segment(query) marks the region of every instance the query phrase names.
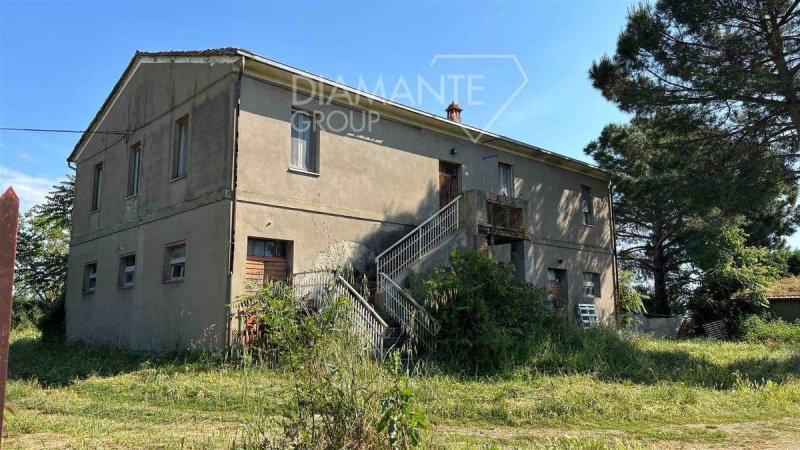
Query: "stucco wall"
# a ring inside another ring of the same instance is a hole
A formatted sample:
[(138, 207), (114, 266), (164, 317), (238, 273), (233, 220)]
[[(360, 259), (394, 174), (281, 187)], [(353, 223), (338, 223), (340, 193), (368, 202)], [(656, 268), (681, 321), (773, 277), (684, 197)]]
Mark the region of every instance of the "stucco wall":
[[(224, 306), (227, 301), (228, 244), (232, 191), (233, 102), (237, 72), (233, 64), (215, 61), (214, 64), (179, 62), (143, 63), (136, 69), (98, 127), (102, 131), (127, 131), (127, 141), (121, 141), (117, 135), (94, 134), (78, 158), (76, 176), (76, 203), (74, 212), (66, 310), (68, 336), (72, 339), (123, 344), (139, 349), (170, 349), (191, 345), (207, 327), (224, 324)], [(162, 282), (165, 243), (187, 240), (187, 279), (182, 283), (167, 286)], [(189, 115), (189, 139), (186, 177), (172, 181), (172, 152), (175, 140), (175, 121)], [(137, 281), (133, 289), (116, 289), (119, 255), (135, 251), (137, 259)], [(139, 195), (128, 197), (128, 168), (130, 147), (137, 143), (142, 147)], [(81, 294), (84, 263), (98, 260), (98, 290), (89, 296)], [(101, 161), (104, 169), (100, 211), (91, 212), (94, 168)], [(216, 339), (224, 335), (224, 330), (217, 329)]]
[[(198, 346), (225, 346), (226, 265), (228, 248), (223, 237), (227, 235), (228, 222), (219, 218), (227, 217), (230, 201), (221, 200), (210, 204), (80, 244), (71, 247), (68, 276), (67, 335), (69, 339), (95, 343), (105, 343), (143, 350), (183, 350)], [(186, 244), (186, 273), (182, 282), (164, 282), (165, 254), (166, 245), (182, 241)], [(137, 270), (134, 286), (130, 288), (118, 288), (119, 256), (135, 253)], [(92, 293), (82, 293), (83, 265), (96, 260), (98, 266), (96, 291)]]
[(797, 299), (770, 299), (770, 313), (775, 316), (779, 317), (788, 322), (792, 322), (800, 320), (800, 301)]
[[(72, 236), (79, 238), (112, 225), (132, 220), (177, 204), (229, 188), (232, 135), (232, 103), (236, 74), (231, 64), (141, 64), (103, 121), (97, 131), (128, 131), (127, 143), (119, 140), (120, 136), (95, 134), (79, 156), (76, 173), (76, 201)], [(175, 133), (175, 121), (187, 115), (190, 121), (189, 153), (187, 157), (187, 177), (172, 183), (171, 167)], [(139, 141), (142, 146), (140, 195), (127, 200), (129, 148)], [(102, 162), (105, 172), (100, 211), (90, 214), (94, 171), (95, 165)]]
[[(534, 264), (528, 270), (527, 278), (538, 285), (545, 286), (548, 267), (568, 269), (569, 293), (573, 303), (584, 301), (582, 283), (584, 271), (600, 272), (602, 293), (595, 302), (606, 316), (613, 310), (613, 279), (607, 181), (541, 162), (525, 156), (476, 145), (467, 140), (403, 124), (393, 120), (381, 119), (368, 130), (353, 132), (343, 126), (343, 117), (359, 113), (339, 105), (321, 105), (316, 102), (300, 106), (325, 116), (319, 136), (319, 176), (290, 172), (292, 91), (245, 76), (243, 83), (239, 135), (239, 153), (236, 228), (237, 239), (233, 285), (236, 293), (243, 285), (244, 242), (247, 236), (292, 240), (298, 250), (292, 256), (293, 272), (312, 269), (330, 243), (342, 240), (361, 242), (378, 254), (391, 243), (380, 230), (391, 225), (415, 226), (438, 209), (438, 168), (440, 160), (461, 164), (461, 190), (478, 189), (495, 192), (499, 189), (498, 162), (513, 165), (516, 196), (529, 201), (527, 230), (532, 240), (527, 251)], [(584, 226), (580, 206), (581, 185), (591, 186), (594, 195), (595, 225)]]

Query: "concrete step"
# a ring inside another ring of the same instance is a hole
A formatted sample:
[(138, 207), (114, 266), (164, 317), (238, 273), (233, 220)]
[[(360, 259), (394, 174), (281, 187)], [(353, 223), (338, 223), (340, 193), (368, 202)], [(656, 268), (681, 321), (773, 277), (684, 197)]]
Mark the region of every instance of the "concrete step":
[(408, 341), (408, 337), (404, 331), (399, 327), (394, 327), (388, 328), (383, 340), (383, 348), (385, 353), (391, 350), (400, 350), (403, 354), (407, 353), (407, 350), (403, 348)]

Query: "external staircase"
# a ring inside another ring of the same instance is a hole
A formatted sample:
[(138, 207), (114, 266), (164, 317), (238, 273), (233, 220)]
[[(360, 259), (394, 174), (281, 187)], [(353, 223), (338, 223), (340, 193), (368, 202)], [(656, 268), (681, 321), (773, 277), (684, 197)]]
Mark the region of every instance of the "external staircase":
[(344, 274), (324, 271), (294, 274), (293, 281), (297, 295), (308, 299), (313, 308), (320, 308), (334, 298), (345, 297), (351, 305), (349, 317), (365, 346), (380, 358), (395, 350), (399, 350), (405, 359), (415, 358), (418, 353), (435, 350), (435, 337), (441, 327), (421, 303), (399, 285), (409, 269), (424, 259), (457, 233), (459, 226), (459, 196), (438, 211), (375, 258), (377, 270), (375, 283), (376, 291), (372, 303), (364, 298), (369, 295), (354, 288), (354, 280), (348, 280)]
[(458, 196), (422, 223), (376, 257), (377, 279), (377, 297), (382, 310), (393, 322), (397, 323), (407, 338), (412, 349), (427, 351), (435, 351), (435, 338), (440, 329), (440, 325), (430, 314), (425, 307), (399, 286), (398, 280), (404, 277), (409, 269), (425, 258), (442, 244), (456, 234), (459, 228), (459, 203), (461, 196)]
[(511, 199), (480, 191), (466, 191), (447, 204), (376, 257), (376, 272), (374, 281), (375, 293), (371, 297), (364, 288), (361, 292), (352, 285), (359, 285), (344, 274), (335, 272), (310, 272), (293, 275), (293, 282), (297, 294), (309, 300), (313, 308), (319, 308), (334, 298), (344, 297), (351, 303), (350, 318), (365, 346), (380, 358), (393, 349), (400, 350), (404, 358), (413, 358), (423, 352), (435, 352), (435, 342), (440, 326), (423, 304), (400, 286), (410, 270), (422, 274), (446, 263), (450, 252), (457, 248), (479, 248), (498, 237), (502, 239), (518, 239), (522, 234), (522, 206)]

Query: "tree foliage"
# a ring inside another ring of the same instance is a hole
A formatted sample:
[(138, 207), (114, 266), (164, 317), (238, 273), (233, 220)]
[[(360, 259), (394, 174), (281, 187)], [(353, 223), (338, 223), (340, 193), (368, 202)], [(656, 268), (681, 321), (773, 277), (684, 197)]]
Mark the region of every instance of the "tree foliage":
[(749, 140), (735, 140), (720, 134), (711, 139), (703, 131), (706, 125), (687, 115), (657, 115), (652, 118), (636, 117), (627, 125), (607, 125), (597, 140), (587, 146), (586, 153), (594, 157), (598, 164), (613, 173), (615, 225), (619, 242), (621, 265), (653, 283), (651, 313), (666, 313), (670, 312), (670, 301), (688, 296), (687, 288), (692, 281), (692, 256), (687, 251), (699, 223), (715, 218), (724, 217), (737, 222), (748, 231), (753, 228), (750, 244), (778, 245), (784, 236), (794, 230), (798, 215), (796, 205), (798, 185), (789, 179), (791, 173), (783, 160), (769, 158), (770, 149)]
[(646, 312), (644, 301), (647, 297), (636, 287), (635, 273), (625, 270), (620, 270), (618, 279), (621, 312), (625, 325), (630, 324), (635, 314), (641, 314)]
[(631, 11), (626, 27), (619, 37), (615, 55), (594, 62), (589, 77), (606, 98), (618, 104), (623, 110), (649, 116), (664, 111), (685, 113), (708, 124), (707, 133), (721, 132), (739, 139), (746, 138), (770, 146), (778, 155), (797, 157), (800, 131), (800, 95), (798, 79), (800, 68), (800, 3), (793, 0), (658, 0), (655, 5), (644, 4)]
[(743, 230), (732, 224), (723, 224), (716, 226), (707, 226), (697, 231), (689, 250), (693, 257), (694, 262), (703, 275), (689, 305), (695, 319), (700, 322), (722, 318), (731, 319), (737, 318), (743, 313), (761, 312), (768, 304), (768, 284), (781, 276), (781, 269), (767, 248), (746, 246), (746, 235)]
[[(749, 260), (754, 247), (779, 248), (798, 223), (796, 169), (800, 131), (799, 71), (800, 67), (800, 2), (793, 0), (659, 0), (652, 4), (643, 4), (631, 10), (613, 56), (605, 56), (591, 66), (589, 74), (594, 86), (609, 100), (636, 116), (629, 126), (608, 125), (598, 140), (586, 148), (602, 167), (615, 171), (615, 216), (620, 237), (622, 266), (637, 270), (639, 275), (653, 280), (653, 300), (659, 312), (668, 312), (668, 299), (688, 298), (700, 282), (706, 297), (721, 298), (727, 288), (743, 289), (745, 298), (756, 295), (740, 277)], [(737, 264), (732, 265), (723, 252), (700, 252), (696, 241), (715, 226), (732, 227), (715, 230), (730, 245), (744, 237)], [(705, 258), (712, 254), (722, 259), (712, 264)]]
[(71, 176), (54, 187), (44, 203), (33, 207), (22, 216), (19, 229), (16, 265), (16, 278), (15, 283), (16, 295), (25, 296), (46, 305), (52, 304), (64, 297), (71, 226), (71, 219), (74, 202), (74, 177)]
[(775, 264), (779, 269), (782, 277), (800, 276), (800, 250), (796, 249), (781, 249), (773, 252), (773, 257), (775, 260)]

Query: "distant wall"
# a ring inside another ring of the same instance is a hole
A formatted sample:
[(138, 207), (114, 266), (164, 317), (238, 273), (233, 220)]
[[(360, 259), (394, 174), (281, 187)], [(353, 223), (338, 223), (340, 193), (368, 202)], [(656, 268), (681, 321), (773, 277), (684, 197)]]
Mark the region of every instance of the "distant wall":
[(769, 299), (770, 307), (770, 311), (774, 316), (779, 317), (785, 321), (792, 322), (800, 320), (800, 299)]
[(678, 316), (663, 318), (648, 318), (641, 314), (633, 316), (632, 328), (640, 332), (652, 335), (657, 337), (676, 338), (678, 337), (679, 329), (682, 323), (682, 317)]

